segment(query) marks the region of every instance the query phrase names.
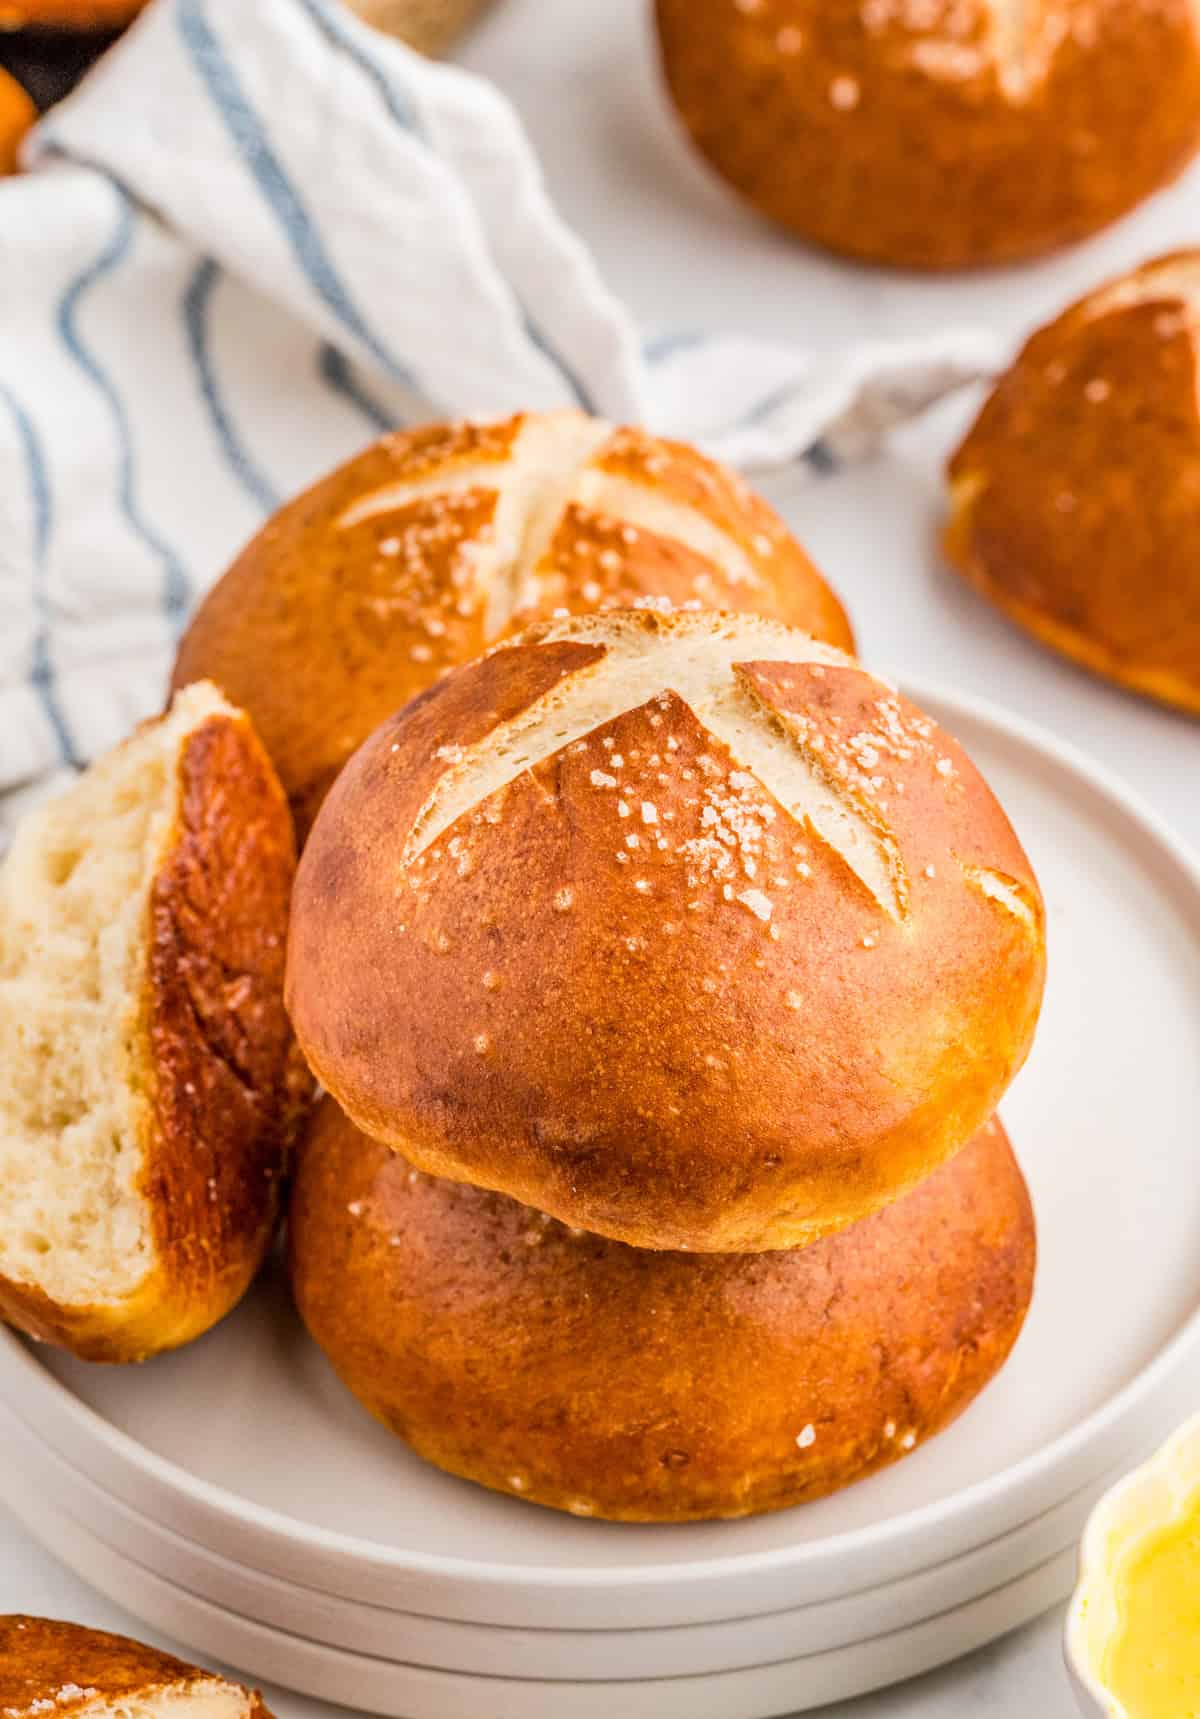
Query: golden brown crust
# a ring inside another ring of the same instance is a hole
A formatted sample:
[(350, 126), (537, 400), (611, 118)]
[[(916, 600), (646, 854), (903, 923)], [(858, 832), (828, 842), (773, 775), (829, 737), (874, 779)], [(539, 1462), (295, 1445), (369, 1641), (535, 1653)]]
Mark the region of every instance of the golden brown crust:
[(1114, 220), (1179, 172), (1200, 144), (1200, 55), (1195, 12), (1188, 0), (951, 0), (862, 0), (656, 0), (663, 66), (672, 97), (694, 142), (715, 168), (762, 212), (822, 246), (870, 261), (919, 268), (953, 268), (1031, 256), (1075, 240)]
[(194, 1339), (230, 1311), (249, 1286), (273, 1238), (286, 1154), (311, 1099), (312, 1080), (296, 1049), (282, 999), (290, 893), (295, 871), (294, 839), (286, 799), (265, 753), (245, 715), (212, 715), (189, 734), (178, 759), (179, 814), (147, 903), (146, 975), (137, 1035), (138, 1091), (143, 1096), (140, 1192), (150, 1212), (153, 1265), (132, 1296), (119, 1303), (61, 1305), (34, 1286), (0, 1277), (0, 1316), (34, 1336), (95, 1362), (134, 1362)]
[(19, 165), (18, 159), (21, 142), (38, 117), (35, 105), (21, 84), (6, 71), (0, 70), (0, 176), (17, 173)]
[(298, 1161), (290, 1221), (292, 1279), (301, 1316), (345, 1383), (368, 1410), (428, 1460), (465, 1478), (555, 1508), (623, 1520), (680, 1521), (772, 1510), (818, 1498), (900, 1457), (951, 1421), (1001, 1368), (1020, 1330), (1032, 1293), (1036, 1248), (1034, 1221), (1023, 1179), (1000, 1125), (990, 1123), (969, 1147), (902, 1201), (838, 1236), (793, 1252), (714, 1256), (644, 1252), (571, 1230), (499, 1195), (424, 1176), (360, 1132), (326, 1099)]
[(119, 1703), (167, 1689), (184, 1691), (193, 1686), (219, 1687), (245, 1698), (247, 1719), (272, 1719), (260, 1695), (131, 1639), (56, 1620), (16, 1615), (0, 1617), (0, 1711), (10, 1719), (31, 1719), (50, 1710), (62, 1715), (85, 1711), (95, 1703)]
[[(952, 512), (944, 540), (948, 558), (971, 583), (1034, 636), (1099, 675), (1194, 714), (1200, 714), (1200, 368), (1196, 355), (1200, 320), (1200, 251), (1160, 259), (1082, 301), (1035, 335), (998, 385), (950, 465)], [(1181, 295), (1178, 271), (1195, 271), (1192, 300)]]
[(274, 1231), (280, 1181), (300, 1108), (312, 1087), (299, 1071), (283, 1001), (286, 931), (296, 859), (291, 821), (280, 784), (246, 716), (211, 718), (191, 735), (180, 760), (180, 825), (169, 856), (153, 887), (145, 1026), (155, 1101), (154, 1126), (145, 1151), (142, 1189), (155, 1218), (155, 1248), (180, 1321), (168, 1342), (183, 1342), (205, 1330), (238, 1302), (259, 1267)]
[(117, 29), (130, 22), (147, 4), (147, 0), (0, 0), (0, 31), (28, 28), (63, 29), (85, 31)]
[(149, 0), (0, 0), (0, 33), (22, 29), (77, 32), (108, 31), (123, 28), (145, 7)]
[[(299, 1039), (317, 1076), (357, 1123), (431, 1173), (494, 1188), (577, 1226), (642, 1246), (737, 1251), (799, 1245), (864, 1216), (918, 1181), (983, 1125), (1029, 1050), (1044, 974), (1043, 912), (1035, 878), (1003, 812), (961, 749), (906, 701), (837, 652), (810, 664), (811, 640), (747, 618), (624, 613), (538, 629), (447, 678), (377, 732), (340, 776), (302, 855), (293, 906), (287, 997)], [(769, 738), (791, 732), (779, 772), (797, 760), (893, 864), (898, 900), (886, 911), (837, 848), (783, 806), (672, 691), (659, 692), (654, 657), (696, 636), (707, 663), (726, 627), (747, 640), (740, 675), (749, 720)], [(568, 697), (623, 651), (644, 634), (652, 681), (629, 704), (472, 807), (414, 858), (409, 847), (424, 804), (464, 755), (553, 687)], [(754, 661), (768, 649), (793, 661)]]
[[(499, 423), (437, 425), (385, 438), (287, 505), (267, 524), (208, 595), (181, 642), (172, 685), (208, 677), (250, 712), (289, 794), (302, 840), (341, 765), (380, 722), (452, 667), (470, 660), (495, 638), (564, 607), (575, 612), (653, 599), (711, 607), (759, 609), (851, 650), (854, 640), (839, 602), (771, 509), (736, 479), (690, 449), (631, 430), (617, 430), (585, 469), (625, 479), (649, 495), (683, 504), (710, 521), (748, 562), (750, 577), (736, 583), (710, 560), (668, 535), (622, 523), (619, 507), (568, 506), (500, 631), (489, 631), (487, 609), (496, 578), (481, 569), (494, 551), (498, 493), (511, 478), (521, 431), (557, 421), (570, 430), (576, 414), (539, 418), (524, 415)], [(479, 474), (472, 488), (414, 499), (353, 519), (354, 504), (391, 486), (454, 477), (466, 469)]]

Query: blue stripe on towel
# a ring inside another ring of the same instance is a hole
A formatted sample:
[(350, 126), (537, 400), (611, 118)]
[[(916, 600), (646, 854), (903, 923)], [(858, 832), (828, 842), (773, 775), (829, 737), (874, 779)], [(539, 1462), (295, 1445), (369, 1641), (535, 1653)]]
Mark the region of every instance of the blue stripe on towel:
[(335, 9), (320, 0), (295, 0), (298, 5), (330, 44), (346, 54), (366, 75), (377, 88), (393, 120), (405, 130), (428, 141), (418, 112), (383, 69), (359, 44)]
[[(796, 395), (799, 384), (783, 384), (740, 415), (733, 428), (744, 429), (761, 423), (785, 406)], [(819, 476), (834, 475), (840, 468), (840, 460), (824, 438), (819, 438), (804, 450), (801, 457)]]
[(650, 365), (657, 365), (684, 351), (693, 350), (705, 344), (710, 339), (708, 335), (698, 330), (679, 330), (662, 333), (646, 339), (643, 344), (643, 357)]
[(46, 585), (48, 554), (53, 522), (53, 502), (46, 459), (33, 421), (18, 399), (7, 386), (0, 384), (0, 395), (12, 416), (22, 447), (28, 476), (33, 518), (33, 603), (37, 620), (31, 653), (31, 679), (61, 755), (66, 762), (78, 768), (80, 762), (57, 691), (50, 649), (51, 615)]
[(577, 373), (570, 367), (560, 353), (553, 349), (545, 336), (533, 322), (527, 310), (522, 305), (521, 313), (524, 330), (533, 345), (552, 363), (571, 392), (579, 409), (596, 416), (597, 410), (595, 400)]
[[(381, 65), (362, 46), (340, 16), (338, 9), (326, 0), (294, 0), (326, 40), (352, 60), (376, 87), (391, 118), (403, 129), (432, 147), (418, 112)], [(530, 341), (556, 369), (580, 408), (590, 413), (596, 410), (593, 397), (578, 375), (535, 322), (527, 308), (517, 300), (525, 332)]]
[(329, 343), (323, 343), (318, 353), (318, 367), (323, 380), (358, 410), (377, 433), (384, 434), (398, 428), (401, 421), (385, 408), (362, 384), (354, 374), (352, 367), (345, 355)]
[(257, 466), (240, 438), (220, 390), (213, 364), (209, 334), (209, 315), (213, 294), (223, 273), (214, 258), (205, 258), (197, 266), (188, 284), (183, 301), (183, 315), (188, 342), (195, 366), (199, 388), (209, 412), (220, 447), (230, 468), (239, 482), (264, 513), (273, 513), (280, 506), (281, 496)]
[(77, 323), (78, 307), (91, 288), (119, 267), (131, 249), (135, 229), (134, 206), (117, 180), (109, 179), (117, 202), (117, 225), (105, 250), (75, 278), (59, 302), (56, 319), (59, 335), (70, 354), (104, 398), (112, 417), (118, 452), (118, 499), (128, 525), (162, 564), (164, 576), (164, 608), (173, 625), (181, 621), (187, 608), (190, 581), (182, 560), (143, 515), (137, 496), (137, 474), (131, 427), (126, 406), (116, 386), (81, 337)]
[(409, 369), (385, 347), (367, 324), (341, 278), (317, 228), (298, 191), (270, 145), (264, 125), (246, 95), (235, 70), (208, 21), (205, 0), (180, 0), (175, 16), (181, 39), (241, 158), (278, 223), (311, 287), (347, 330), (357, 337), (390, 376), (414, 388), (419, 386)]

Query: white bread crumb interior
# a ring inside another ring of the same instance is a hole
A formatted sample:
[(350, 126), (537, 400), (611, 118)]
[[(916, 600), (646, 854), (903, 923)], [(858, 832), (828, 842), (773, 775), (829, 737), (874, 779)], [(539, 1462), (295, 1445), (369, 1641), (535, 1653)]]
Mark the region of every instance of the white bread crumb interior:
[[(211, 683), (198, 683), (180, 692), (166, 717), (147, 725), (87, 770), (62, 796), (34, 810), (19, 826), (0, 878), (0, 1275), (40, 1288), (56, 1302), (85, 1305), (132, 1295), (153, 1267), (148, 1211), (138, 1187), (148, 1097), (141, 1014), (147, 954), (149, 893), (176, 826), (178, 759), (187, 736), (215, 713), (235, 714)], [(234, 1713), (232, 1699), (213, 1711), (211, 1719)]]

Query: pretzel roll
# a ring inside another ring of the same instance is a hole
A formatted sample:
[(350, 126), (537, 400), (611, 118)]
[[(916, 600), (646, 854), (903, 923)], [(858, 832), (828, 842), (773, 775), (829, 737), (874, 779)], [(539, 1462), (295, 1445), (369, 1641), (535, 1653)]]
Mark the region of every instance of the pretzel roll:
[(856, 258), (914, 268), (963, 267), (1030, 256), (1080, 238), (1116, 219), (1177, 173), (1200, 145), (1200, 52), (1196, 8), (1185, 0), (773, 0), (655, 0), (666, 84), (692, 139), (713, 166), (760, 211), (812, 241)]
[(496, 1189), (574, 1225), (645, 1247), (740, 1251), (800, 1245), (861, 1218), (929, 1173), (985, 1122), (1029, 1047), (1043, 984), (1043, 908), (1031, 868), (999, 805), (960, 748), (923, 714), (836, 649), (759, 616), (630, 611), (546, 623), (453, 674), (378, 730), (344, 770), (318, 818), (298, 871), (288, 963), (288, 1006), (313, 1070), (359, 1125), (431, 1173)]
[(944, 542), (949, 559), (973, 585), (1034, 636), (1081, 665), (1140, 693), (1200, 715), (1200, 250), (1166, 256), (1093, 293), (1033, 337), (994, 392), (950, 465), (951, 511)]
[(226, 1315), (247, 1288), (273, 1239), (286, 1150), (311, 1093), (282, 1005), (286, 925), (295, 864), (292, 830), (282, 789), (247, 719), (208, 686), (198, 685), (177, 696), (168, 715), (144, 726), (19, 826), (0, 877), (0, 1318), (91, 1361), (136, 1361), (191, 1340)]
[(34, 1719), (52, 1713), (71, 1719), (193, 1719), (272, 1719), (259, 1693), (183, 1662), (136, 1641), (62, 1621), (17, 1615), (0, 1617), (0, 1711), (9, 1719)]
[(38, 116), (35, 105), (20, 82), (6, 71), (0, 69), (0, 176), (18, 172), (20, 146), (26, 134), (36, 122)]
[(89, 31), (118, 29), (129, 23), (147, 4), (147, 0), (0, 0), (0, 31), (24, 28)]
[(256, 537), (206, 599), (181, 644), (173, 684), (207, 675), (250, 711), (288, 791), (302, 838), (346, 757), (389, 715), (447, 671), (528, 623), (565, 609), (574, 612), (645, 603), (762, 611), (850, 650), (854, 642), (840, 604), (776, 515), (734, 475), (686, 447), (565, 412), (519, 416), (500, 423), (439, 425), (386, 438), (288, 505)]
[(1001, 1126), (991, 1121), (965, 1150), (899, 1203), (809, 1249), (741, 1256), (649, 1252), (574, 1231), (501, 1195), (419, 1174), (399, 1155), (363, 1135), (327, 1100), (299, 1160), (290, 1220), (292, 1280), (301, 1316), (343, 1381), (368, 1410), (427, 1460), (460, 1476), (547, 1506), (620, 1520), (663, 1522), (738, 1516), (794, 1505), (829, 1493), (902, 1456), (955, 1418), (1002, 1366), (1020, 1330), (1032, 1293), (1037, 1246), (1027, 1189)]

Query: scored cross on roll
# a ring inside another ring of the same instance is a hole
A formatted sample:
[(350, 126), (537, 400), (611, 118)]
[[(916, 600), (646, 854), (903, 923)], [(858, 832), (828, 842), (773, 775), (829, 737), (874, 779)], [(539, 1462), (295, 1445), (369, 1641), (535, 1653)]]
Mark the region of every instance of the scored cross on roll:
[(545, 622), (454, 673), (383, 725), (350, 761), (320, 813), (298, 871), (289, 953), (288, 1001), (300, 1041), (318, 1077), (360, 1127), (430, 1173), (495, 1189), (577, 1226), (648, 1248), (749, 1251), (805, 1244), (869, 1214), (926, 1176), (981, 1128), (1028, 1053), (1045, 974), (1043, 906), (1033, 872), (1002, 810), (962, 750), (918, 709), (836, 649), (761, 616), (642, 610)]
[(289, 795), (302, 839), (344, 761), (382, 720), (445, 673), (521, 627), (555, 615), (647, 603), (763, 612), (850, 650), (854, 640), (839, 602), (777, 515), (738, 478), (689, 447), (571, 412), (520, 415), (494, 424), (440, 424), (385, 438), (286, 506), (265, 526), (210, 593), (181, 643), (173, 685), (209, 677), (251, 715)]

